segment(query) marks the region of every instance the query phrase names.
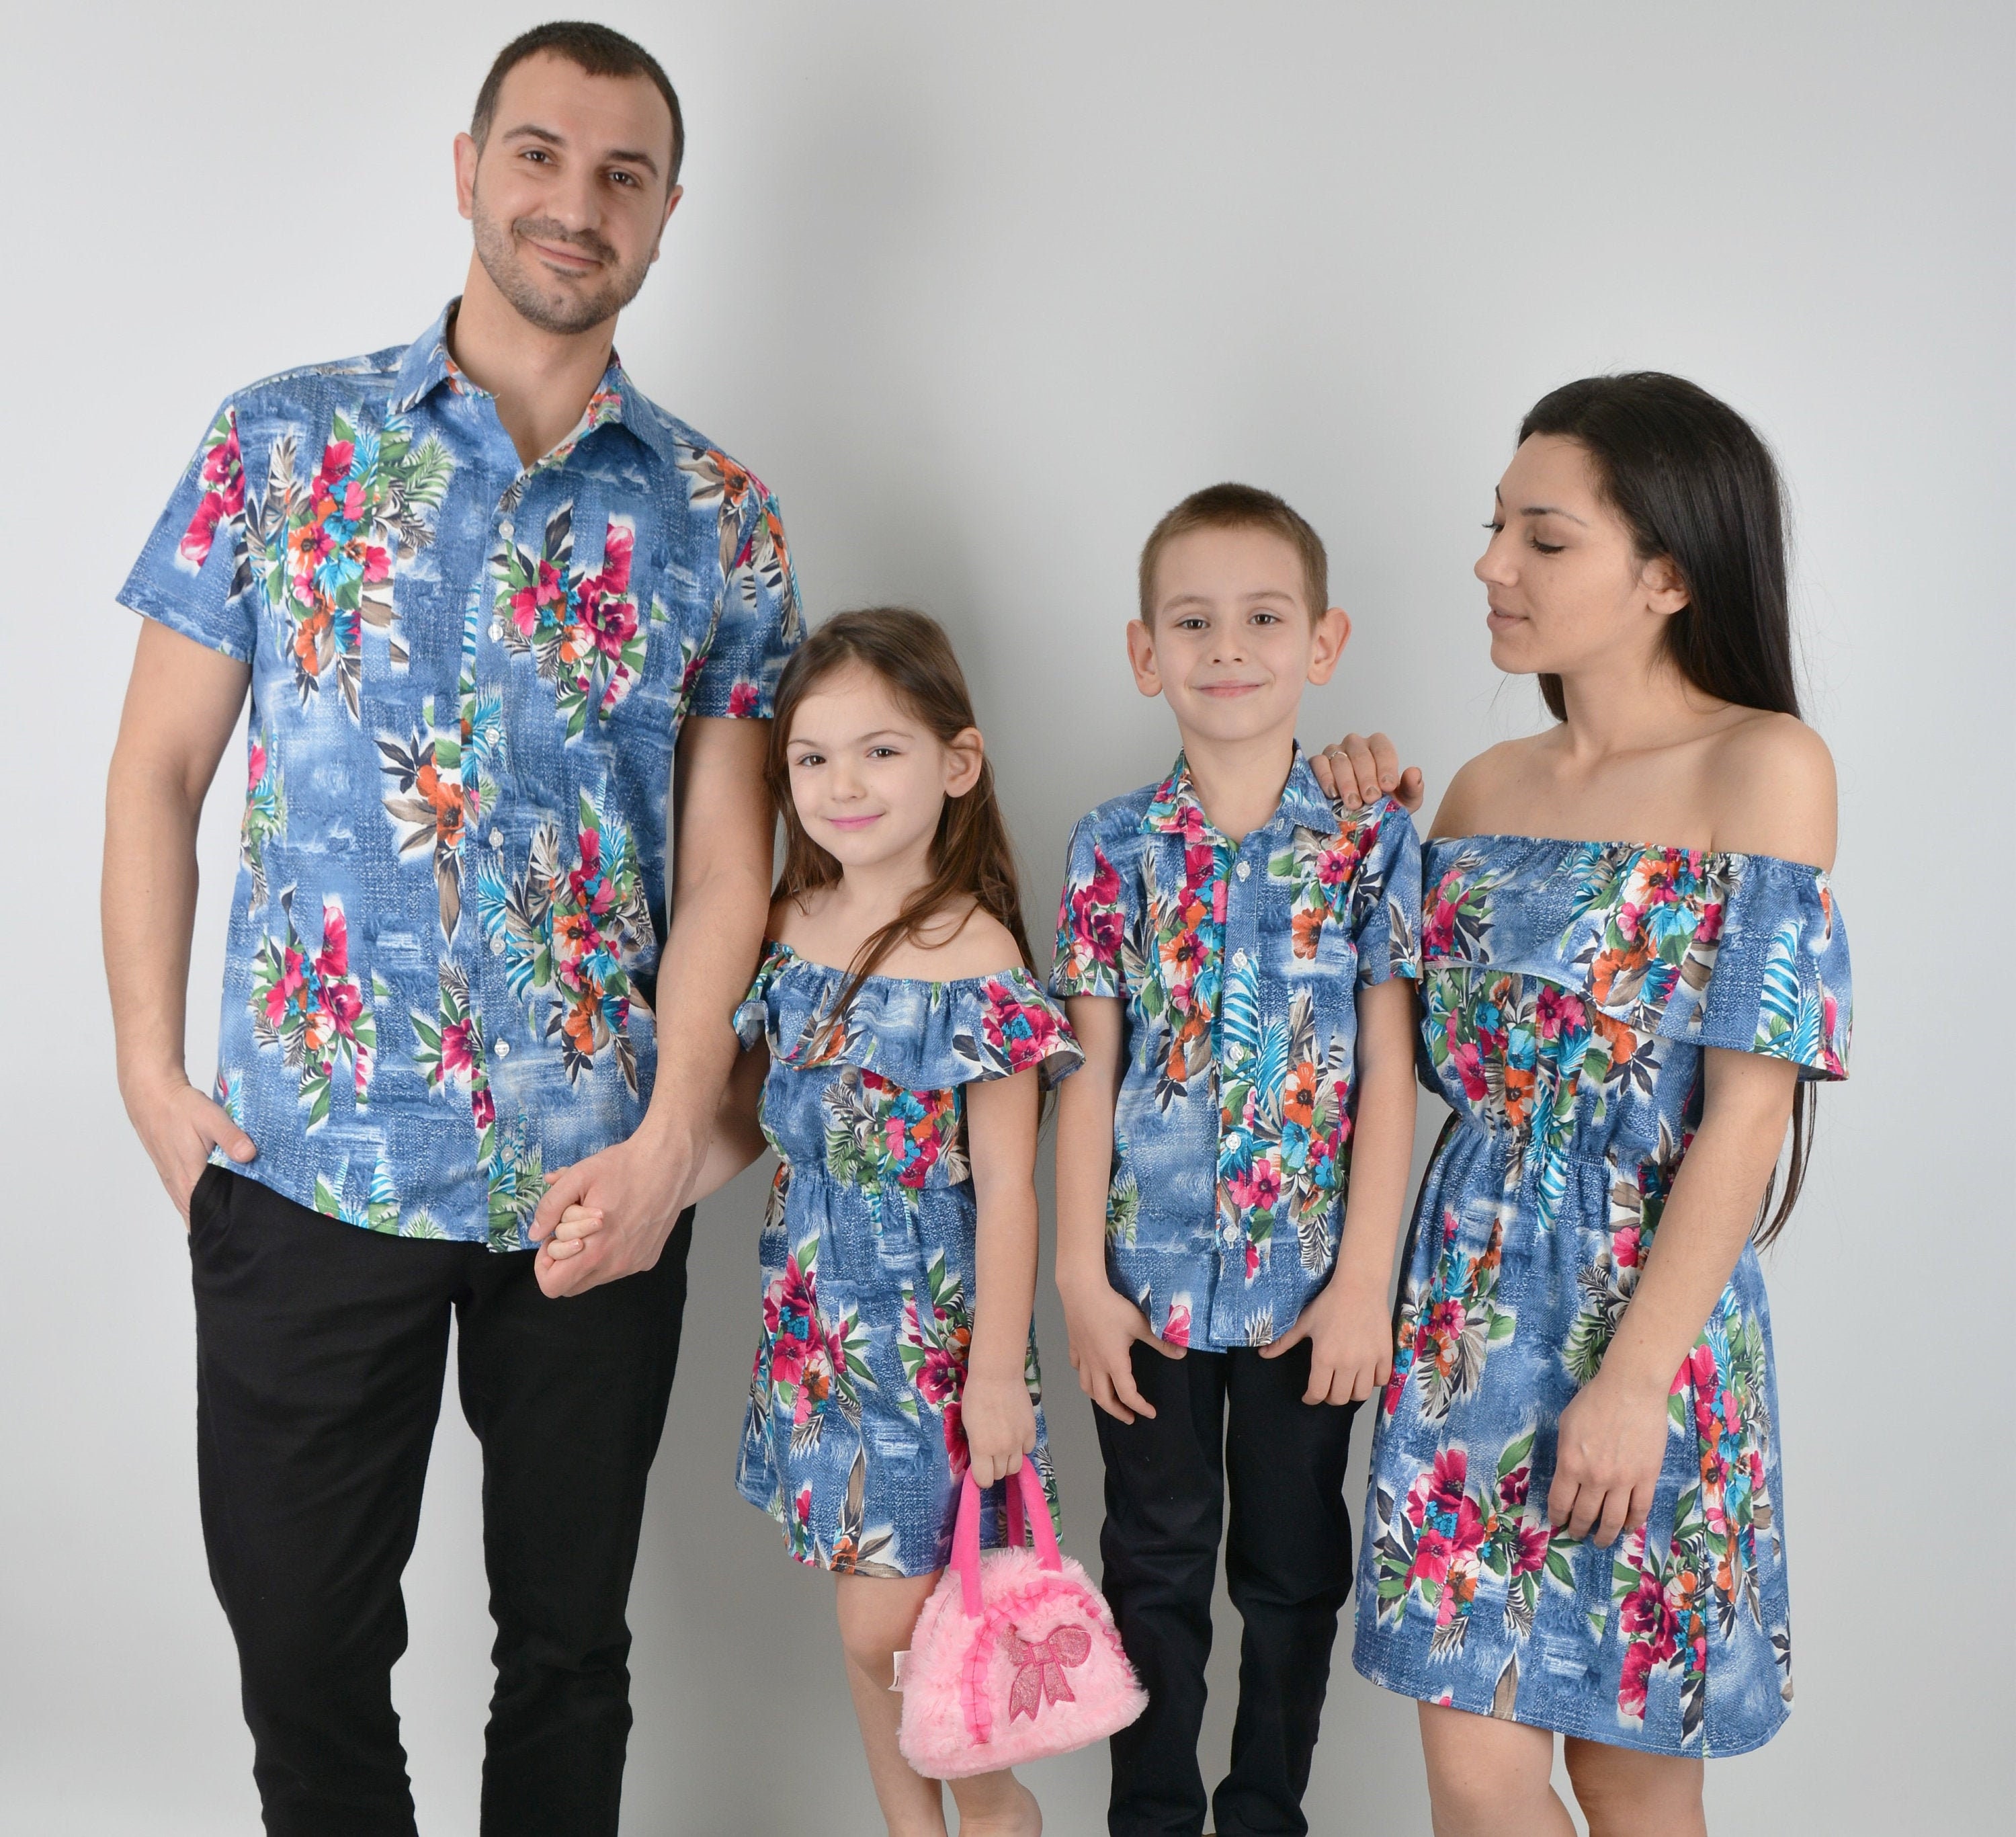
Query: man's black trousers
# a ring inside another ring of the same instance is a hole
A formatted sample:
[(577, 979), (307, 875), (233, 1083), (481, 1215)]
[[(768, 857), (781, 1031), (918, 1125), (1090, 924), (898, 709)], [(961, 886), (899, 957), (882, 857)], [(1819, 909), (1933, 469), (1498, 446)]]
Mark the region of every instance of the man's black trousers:
[(1353, 1407), (1305, 1404), (1311, 1352), (1306, 1342), (1273, 1360), (1247, 1349), (1190, 1353), (1177, 1361), (1137, 1343), (1132, 1361), (1137, 1388), (1158, 1413), (1128, 1425), (1096, 1412), (1106, 1475), (1103, 1585), (1126, 1649), (1150, 1696), (1143, 1716), (1111, 1739), (1111, 1837), (1199, 1837), (1208, 1804), (1197, 1754), (1211, 1634), (1211, 1604), (1228, 1484), (1231, 1502), (1225, 1557), (1229, 1594), (1243, 1621), (1239, 1698), (1228, 1773), (1208, 1803), (1218, 1837), (1301, 1837), (1309, 1828), (1302, 1811), (1341, 1609), (1351, 1585), (1354, 1551), (1343, 1489)]
[(497, 1637), (482, 1791), (483, 1837), (614, 1837), (630, 1715), (625, 1611), (649, 1471), (660, 1438), (676, 1363), (692, 1221), (682, 1217), (655, 1269), (558, 1302), (536, 1288), (531, 1252), (495, 1254), (480, 1244), (391, 1238), (315, 1214), (249, 1179), (211, 1167), (193, 1195), (189, 1240), (196, 1308), (200, 1491), (211, 1574), (236, 1637), (266, 1829), (278, 1837), (411, 1837), (416, 1828), (389, 1677), (407, 1641), (401, 1575), (413, 1546), (455, 1315), (462, 1408), (483, 1446), (484, 1557)]

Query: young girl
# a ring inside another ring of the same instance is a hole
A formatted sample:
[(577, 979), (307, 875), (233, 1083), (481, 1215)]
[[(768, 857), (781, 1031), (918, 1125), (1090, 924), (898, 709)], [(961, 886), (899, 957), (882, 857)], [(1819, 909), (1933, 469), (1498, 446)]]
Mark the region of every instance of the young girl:
[[(1417, 1698), (1438, 1837), (1570, 1837), (1570, 1816), (1549, 1785), (1555, 1731), (1593, 1837), (1672, 1837), (1703, 1831), (1701, 1757), (1754, 1749), (1777, 1731), (1792, 1695), (1769, 1313), (1755, 1248), (1783, 1226), (1802, 1173), (1812, 1079), (1843, 1077), (1850, 1028), (1848, 946), (1826, 875), (1835, 848), (1834, 781), (1827, 747), (1797, 719), (1777, 477), (1762, 443), (1731, 409), (1677, 378), (1647, 373), (1575, 383), (1535, 407), (1499, 490), (1483, 559), (1493, 661), (1508, 672), (1536, 672), (1557, 726), (1473, 759), (1452, 782), (1425, 854), (1424, 1038), (1454, 1116), (1425, 1179), (1406, 1264), (1395, 1368), (1383, 1400), (1360, 1567), (1355, 1663), (1372, 1680)], [(1787, 1189), (1774, 1211), (1769, 1197), (1788, 1118), (1795, 1120)]]
[[(913, 1773), (898, 1753), (895, 1664), (948, 1559), (961, 1476), (992, 1487), (1033, 1457), (1053, 1496), (1031, 1325), (1039, 1235), (1034, 1179), (1040, 1087), (1076, 1067), (1079, 1049), (1032, 974), (1010, 845), (962, 673), (941, 629), (913, 611), (884, 609), (842, 614), (821, 626), (785, 668), (778, 690), (767, 776), (785, 825), (787, 848), (763, 961), (736, 1021), (747, 1050), (733, 1078), (695, 1198), (704, 1197), (771, 1144), (779, 1159), (762, 1237), (763, 1319), (741, 1449), (739, 1489), (781, 1522), (794, 1557), (833, 1572), (849, 1681), (877, 1798), (894, 1837), (945, 1837), (941, 1786)], [(964, 1837), (1041, 1830), (1035, 1799), (1004, 1770), (952, 1783)], [(571, 1209), (555, 1236), (563, 1244), (597, 1228), (596, 1215)]]

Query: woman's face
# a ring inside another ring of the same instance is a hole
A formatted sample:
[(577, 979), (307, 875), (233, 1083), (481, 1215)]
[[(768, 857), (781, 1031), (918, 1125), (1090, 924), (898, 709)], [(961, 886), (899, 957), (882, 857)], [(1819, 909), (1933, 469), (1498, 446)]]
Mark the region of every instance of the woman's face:
[(1642, 560), (1623, 518), (1600, 495), (1595, 469), (1586, 448), (1568, 437), (1535, 434), (1521, 443), (1496, 489), (1488, 546), (1474, 571), (1487, 588), (1492, 662), (1507, 673), (1572, 675), (1639, 657), (1649, 668), (1662, 646), (1666, 620), (1687, 604), (1687, 596), (1669, 559)]
[(963, 794), (978, 777), (982, 755), (980, 735), (971, 728), (945, 742), (895, 697), (881, 676), (856, 665), (836, 672), (800, 701), (792, 716), (787, 755), (794, 807), (808, 836), (849, 869), (870, 868), (928, 851), (945, 798)]

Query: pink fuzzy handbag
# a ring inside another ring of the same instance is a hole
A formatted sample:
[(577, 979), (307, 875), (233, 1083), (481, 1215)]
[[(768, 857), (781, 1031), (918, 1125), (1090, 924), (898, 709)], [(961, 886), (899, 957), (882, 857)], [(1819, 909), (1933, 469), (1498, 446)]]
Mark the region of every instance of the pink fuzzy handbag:
[[(971, 1776), (1077, 1749), (1131, 1724), (1148, 1701), (1125, 1653), (1108, 1606), (1078, 1563), (1060, 1554), (1041, 1480), (1028, 1458), (1006, 1486), (1008, 1548), (980, 1552), (980, 1491), (969, 1471), (963, 1479), (949, 1565), (921, 1612), (901, 1671), (904, 1698), (898, 1745), (905, 1760), (920, 1775), (943, 1779)], [(1023, 1547), (1024, 1516), (1035, 1533), (1035, 1550)]]

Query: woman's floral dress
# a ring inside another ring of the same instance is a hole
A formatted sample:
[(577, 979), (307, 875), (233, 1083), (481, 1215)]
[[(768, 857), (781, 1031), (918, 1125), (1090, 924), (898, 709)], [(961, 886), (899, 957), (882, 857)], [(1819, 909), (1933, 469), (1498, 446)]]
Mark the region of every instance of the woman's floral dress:
[(1633, 1291), (1701, 1108), (1704, 1048), (1747, 1050), (1795, 1061), (1802, 1078), (1843, 1078), (1851, 1024), (1848, 942), (1824, 873), (1770, 857), (1494, 836), (1434, 841), (1424, 852), (1423, 1074), (1455, 1111), (1424, 1181), (1406, 1259), (1393, 1373), (1377, 1421), (1358, 1592), (1355, 1665), (1371, 1680), (1419, 1698), (1660, 1754), (1734, 1754), (1759, 1745), (1780, 1726), (1791, 1698), (1787, 1591), (1768, 1309), (1756, 1255), (1748, 1246), (1671, 1391), (1666, 1459), (1648, 1524), (1605, 1549), (1550, 1531), (1546, 1510), (1560, 1412), (1596, 1371)]
[[(959, 1414), (973, 1321), (977, 1215), (967, 1157), (963, 1085), (1039, 1068), (1047, 1084), (1074, 1070), (1082, 1057), (1061, 1012), (1024, 969), (945, 983), (874, 975), (864, 981), (840, 1027), (827, 1025), (847, 976), (772, 943), (735, 1019), (745, 1046), (766, 1040), (772, 1062), (761, 1096), (762, 1129), (779, 1160), (761, 1241), (763, 1315), (738, 1464), (738, 1489), (780, 1522), (794, 1558), (836, 1571), (884, 1576), (928, 1575), (946, 1565), (959, 1481), (969, 1464)], [(1055, 1505), (1032, 1333), (1025, 1378), (1038, 1410), (1037, 1466)], [(998, 1488), (983, 1529), (997, 1537)]]

